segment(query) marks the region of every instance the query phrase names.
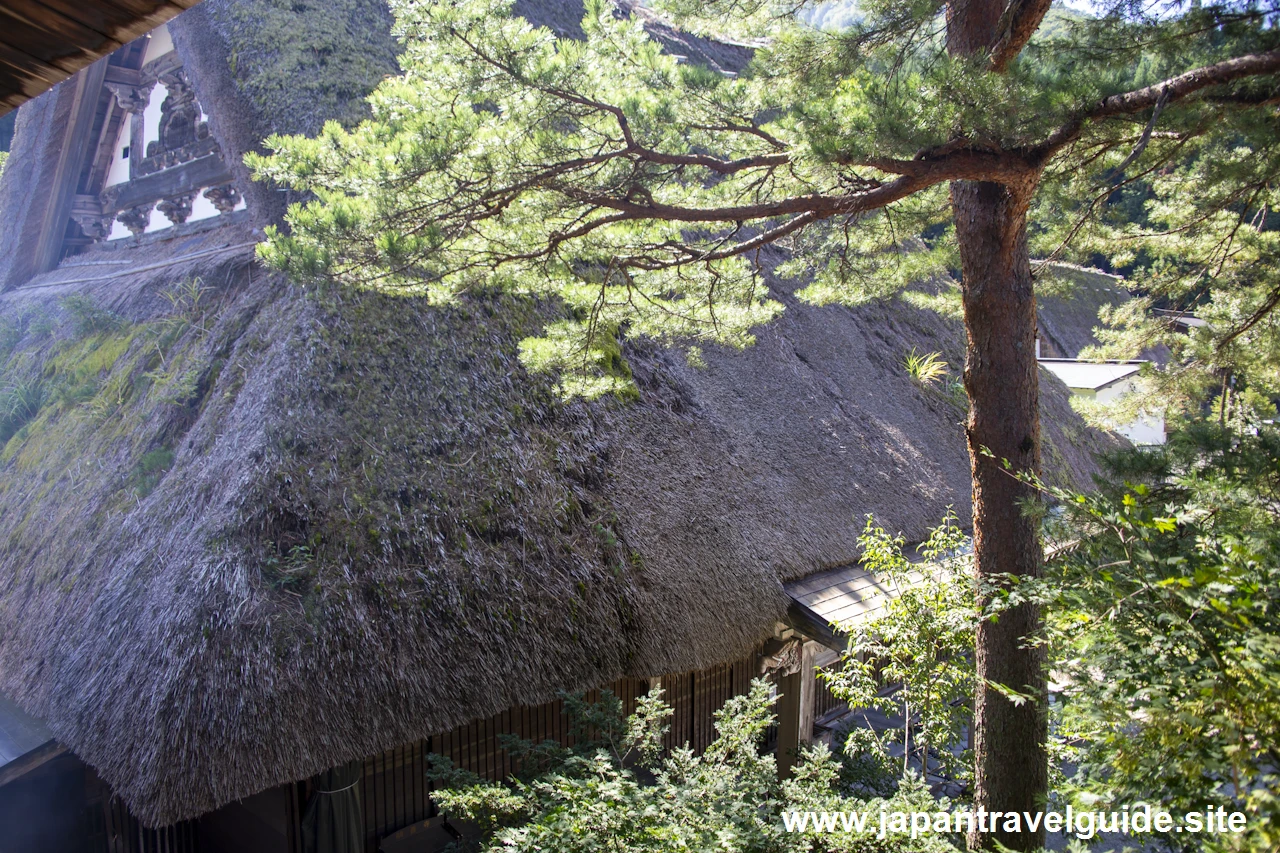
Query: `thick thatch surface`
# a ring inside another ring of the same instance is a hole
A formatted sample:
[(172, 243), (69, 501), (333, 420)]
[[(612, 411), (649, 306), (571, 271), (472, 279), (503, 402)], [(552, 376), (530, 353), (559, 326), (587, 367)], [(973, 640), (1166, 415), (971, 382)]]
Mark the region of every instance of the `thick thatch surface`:
[[(781, 582), (850, 561), (865, 512), (918, 540), (950, 503), (968, 513), (969, 479), (957, 399), (909, 381), (900, 360), (913, 346), (961, 359), (958, 325), (898, 302), (855, 310), (801, 306), (775, 281), (789, 311), (746, 353), (709, 352), (702, 370), (667, 352), (630, 351), (641, 402), (565, 405), (517, 363), (516, 344), (555, 310), (500, 296), (478, 296), (446, 311), (390, 297), (300, 291), (251, 263), (251, 222), (135, 249), (99, 248), (0, 296), (0, 386), (30, 393), (0, 452), (0, 688), (41, 718), (151, 825), (191, 817), (248, 794), (502, 710), (617, 678), (685, 670), (736, 657), (768, 633), (785, 608)], [(207, 1), (174, 27), (224, 150), (233, 155), (254, 144), (277, 93), (254, 74), (271, 63), (251, 25), (257, 8), (268, 22), (274, 3)], [(1082, 480), (1091, 469), (1087, 448), (1103, 439), (1085, 430), (1057, 384), (1045, 392), (1047, 458), (1059, 476)], [(0, 199), (12, 199), (24, 159), (40, 157), (40, 139), (22, 126)], [(215, 62), (220, 44), (237, 46), (239, 78)]]
[(1056, 263), (1050, 270), (1053, 276), (1052, 295), (1041, 295), (1038, 300), (1041, 310), (1039, 329), (1041, 344), (1041, 356), (1045, 358), (1076, 358), (1083, 349), (1099, 344), (1093, 330), (1100, 325), (1099, 312), (1105, 307), (1115, 307), (1129, 299), (1130, 295), (1122, 286), (1120, 277), (1092, 269)]

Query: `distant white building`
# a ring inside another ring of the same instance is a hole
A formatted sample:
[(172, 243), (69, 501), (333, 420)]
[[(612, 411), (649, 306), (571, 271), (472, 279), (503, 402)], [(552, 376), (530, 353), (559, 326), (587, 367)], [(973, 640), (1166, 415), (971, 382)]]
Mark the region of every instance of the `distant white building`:
[[(1062, 380), (1075, 395), (1102, 403), (1115, 401), (1137, 390), (1137, 380), (1143, 361), (1115, 361), (1093, 362), (1070, 359), (1045, 358), (1038, 360), (1041, 365)], [(1163, 444), (1165, 440), (1165, 427), (1163, 415), (1143, 415), (1134, 421), (1118, 427), (1116, 431), (1137, 445)]]

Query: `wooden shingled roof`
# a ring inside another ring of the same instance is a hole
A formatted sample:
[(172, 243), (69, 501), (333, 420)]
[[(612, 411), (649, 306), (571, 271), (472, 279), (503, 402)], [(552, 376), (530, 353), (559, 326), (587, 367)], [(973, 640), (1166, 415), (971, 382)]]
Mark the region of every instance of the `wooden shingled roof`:
[(194, 6), (200, 0), (5, 0), (0, 6), (0, 115), (8, 112), (89, 64), (161, 25), (187, 8)]
[[(828, 624), (849, 628), (853, 624), (878, 617), (890, 600), (898, 595), (894, 583), (877, 577), (857, 563), (828, 570), (785, 584), (785, 590), (790, 597), (806, 607)], [(912, 583), (917, 583), (924, 579), (924, 574), (914, 570), (909, 578)]]

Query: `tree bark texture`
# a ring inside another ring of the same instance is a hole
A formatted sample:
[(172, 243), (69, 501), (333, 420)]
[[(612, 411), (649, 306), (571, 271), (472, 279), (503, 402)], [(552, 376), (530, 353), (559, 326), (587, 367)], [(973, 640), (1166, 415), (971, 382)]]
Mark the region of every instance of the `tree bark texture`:
[[(1040, 473), (1039, 380), (1035, 356), (1036, 312), (1026, 233), (1027, 212), (1039, 175), (1029, 171), (1021, 178), (1002, 183), (957, 180), (950, 187), (962, 268), (962, 296), (967, 337), (965, 387), (971, 403), (967, 431), (973, 481), (974, 568), (980, 585), (1004, 575), (1037, 576), (1043, 562), (1037, 519), (1027, 514), (1027, 503), (1038, 500), (1035, 492), (1012, 475), (1023, 472)], [(977, 683), (975, 701), (975, 807), (992, 811), (1033, 813), (1044, 808), (1047, 792), (1045, 655), (1041, 647), (1028, 648), (1026, 638), (1038, 635), (1042, 619), (1037, 607), (1025, 605), (979, 624), (975, 647)], [(1005, 0), (951, 0), (947, 7), (947, 47), (952, 56), (988, 60), (1000, 42)], [(993, 849), (997, 841), (1014, 850), (1035, 850), (1044, 844), (1043, 826), (1036, 832), (1006, 832), (1003, 817), (968, 839), (972, 849)], [(1018, 704), (990, 685), (1002, 685), (1030, 698)]]
[[(1034, 184), (1030, 178), (1024, 187), (985, 182), (957, 182), (950, 185), (962, 266), (962, 297), (968, 338), (964, 379), (971, 406), (967, 429), (973, 481), (973, 519), (975, 570), (980, 583), (1005, 575), (1036, 576), (1043, 560), (1037, 519), (1027, 511), (1038, 495), (1013, 474), (1040, 471), (1039, 371), (1035, 357), (1036, 313), (1026, 234), (1026, 210)], [(989, 811), (1034, 813), (1044, 807), (1047, 784), (1045, 693), (1045, 657), (1042, 647), (1027, 647), (1026, 638), (1038, 635), (1041, 619), (1038, 607), (1024, 605), (980, 623), (976, 640), (977, 694), (975, 698), (975, 806)], [(1033, 850), (1043, 845), (1043, 832), (1004, 832), (1005, 820), (1000, 818), (989, 833), (976, 832), (970, 839), (971, 847), (987, 849), (995, 839), (1014, 850)], [(993, 682), (1032, 697), (1020, 705), (990, 686)]]

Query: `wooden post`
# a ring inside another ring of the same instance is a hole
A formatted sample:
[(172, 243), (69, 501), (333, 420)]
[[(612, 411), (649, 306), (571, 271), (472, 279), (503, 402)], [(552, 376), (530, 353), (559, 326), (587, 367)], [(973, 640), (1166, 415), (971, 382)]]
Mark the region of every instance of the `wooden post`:
[(62, 146), (58, 153), (58, 161), (45, 203), (44, 218), (38, 238), (30, 249), (31, 263), (29, 277), (54, 268), (60, 261), (67, 224), (81, 171), (89, 152), (92, 128), (102, 89), (102, 83), (106, 73), (107, 61), (102, 59), (74, 78), (74, 95), (65, 127)]
[(816, 659), (822, 648), (821, 644), (811, 641), (805, 641), (802, 648), (802, 661), (801, 665), (799, 731), (801, 744), (808, 744), (813, 741), (817, 692), (816, 669)]
[(797, 759), (797, 752), (800, 746), (812, 741), (814, 726), (814, 712), (816, 692), (815, 659), (818, 649), (818, 644), (806, 641), (802, 647), (800, 666), (796, 672), (781, 677), (778, 681), (779, 697), (776, 708), (779, 725), (776, 754), (779, 779), (789, 778)]

